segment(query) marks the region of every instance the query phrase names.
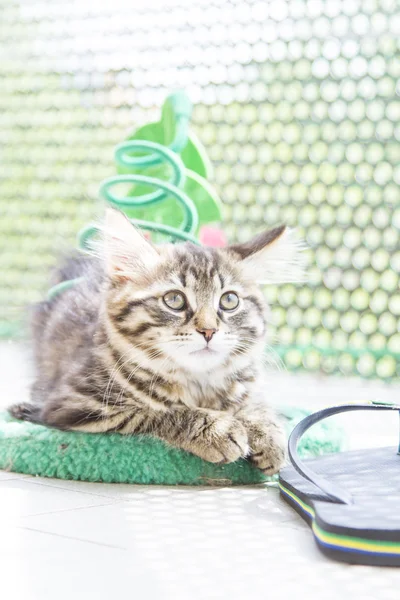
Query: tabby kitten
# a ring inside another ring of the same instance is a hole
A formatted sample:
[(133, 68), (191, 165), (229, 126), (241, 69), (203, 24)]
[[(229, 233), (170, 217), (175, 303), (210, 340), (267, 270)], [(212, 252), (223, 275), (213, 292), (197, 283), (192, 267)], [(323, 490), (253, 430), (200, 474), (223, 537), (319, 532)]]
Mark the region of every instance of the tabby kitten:
[(109, 208), (106, 217), (101, 256), (73, 257), (57, 273), (57, 282), (79, 277), (84, 279), (55, 298), (37, 305), (33, 315), (33, 332), (37, 378), (33, 386), (31, 402), (10, 407), (10, 413), (16, 417), (67, 430), (91, 432), (118, 432), (122, 434), (150, 434), (213, 463), (226, 463), (245, 456), (266, 474), (277, 473), (285, 457), (285, 440), (280, 423), (265, 401), (269, 391), (263, 376), (262, 360), (266, 330), (266, 307), (258, 282), (297, 281), (301, 272), (299, 246), (283, 226), (258, 236), (250, 242), (221, 249), (199, 247), (191, 243), (153, 245), (118, 211)]

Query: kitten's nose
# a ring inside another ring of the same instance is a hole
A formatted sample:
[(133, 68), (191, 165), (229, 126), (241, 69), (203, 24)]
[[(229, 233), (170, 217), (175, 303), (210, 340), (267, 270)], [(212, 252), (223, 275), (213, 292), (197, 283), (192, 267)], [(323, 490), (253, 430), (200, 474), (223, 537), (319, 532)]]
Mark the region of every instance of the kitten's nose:
[(216, 332), (217, 331), (214, 327), (213, 329), (197, 329), (198, 332), (203, 335), (208, 344), (209, 341), (210, 342), (213, 336)]

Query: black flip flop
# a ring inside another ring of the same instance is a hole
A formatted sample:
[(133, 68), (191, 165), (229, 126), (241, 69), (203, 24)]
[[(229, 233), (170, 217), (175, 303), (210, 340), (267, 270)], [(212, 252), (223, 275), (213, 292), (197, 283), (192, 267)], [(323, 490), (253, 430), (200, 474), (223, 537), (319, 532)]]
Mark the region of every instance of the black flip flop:
[(281, 471), (279, 481), (281, 495), (310, 525), (319, 548), (328, 556), (339, 561), (369, 565), (400, 566), (400, 457), (397, 447), (387, 447), (344, 452), (323, 456), (316, 459), (302, 461), (297, 455), (297, 445), (303, 433), (320, 420), (339, 413), (362, 410), (385, 410), (400, 411), (400, 406), (373, 403), (360, 405), (343, 405), (322, 410), (303, 419), (294, 429), (289, 439), (289, 456), (293, 466), (284, 467)]

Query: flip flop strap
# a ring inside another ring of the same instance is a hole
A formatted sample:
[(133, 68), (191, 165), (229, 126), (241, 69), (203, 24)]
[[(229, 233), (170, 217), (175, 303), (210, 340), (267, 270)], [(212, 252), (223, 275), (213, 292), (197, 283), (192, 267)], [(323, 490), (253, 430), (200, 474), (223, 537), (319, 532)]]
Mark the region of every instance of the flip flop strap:
[(369, 404), (351, 404), (335, 406), (318, 411), (304, 418), (294, 429), (289, 437), (288, 448), (289, 457), (293, 465), (297, 472), (329, 496), (329, 499), (336, 503), (349, 504), (353, 504), (353, 497), (344, 489), (336, 484), (332, 483), (309, 468), (300, 458), (297, 451), (298, 443), (305, 432), (316, 423), (328, 417), (338, 414), (352, 411), (369, 410), (395, 410), (400, 411), (400, 406), (375, 403)]

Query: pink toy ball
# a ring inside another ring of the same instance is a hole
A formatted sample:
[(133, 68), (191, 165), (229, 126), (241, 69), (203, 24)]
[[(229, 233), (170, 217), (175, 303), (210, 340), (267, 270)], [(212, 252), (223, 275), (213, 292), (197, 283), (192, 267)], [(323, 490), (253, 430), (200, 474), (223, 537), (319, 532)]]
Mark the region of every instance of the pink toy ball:
[[(199, 235), (199, 240), (202, 245), (210, 247), (225, 247), (227, 244), (227, 240), (224, 232), (217, 227), (213, 226), (205, 225), (200, 228)], [(145, 238), (151, 241), (152, 237), (151, 232), (145, 231), (144, 230), (143, 234)]]
[(199, 239), (202, 245), (213, 247), (223, 247), (227, 245), (227, 240), (225, 235), (223, 231), (216, 227), (207, 225), (200, 228)]

